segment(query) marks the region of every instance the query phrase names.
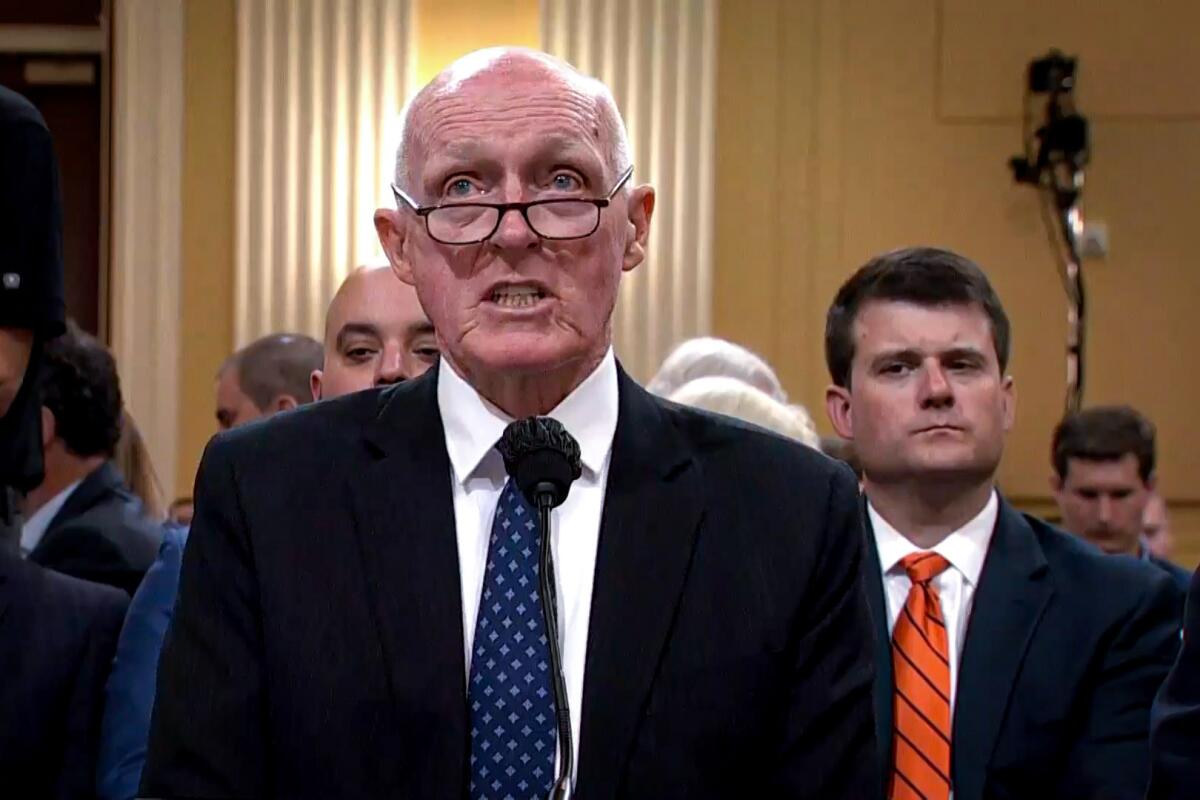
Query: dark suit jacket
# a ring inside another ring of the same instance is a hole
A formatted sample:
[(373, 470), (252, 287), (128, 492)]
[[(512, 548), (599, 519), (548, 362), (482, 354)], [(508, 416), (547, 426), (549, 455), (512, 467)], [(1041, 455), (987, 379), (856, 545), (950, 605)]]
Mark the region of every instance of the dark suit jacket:
[[(1141, 798), (1148, 777), (1149, 706), (1179, 648), (1180, 592), (1165, 573), (1131, 556), (1110, 556), (1043, 521), (1017, 512), (1002, 500), (996, 527), (974, 597), (959, 668), (952, 733), (952, 774), (955, 800), (1013, 799), (1102, 800)], [(868, 590), (876, 625), (876, 712), (884, 770), (890, 762), (893, 690), (891, 656), (878, 554), (869, 523)]]
[[(433, 371), (416, 381), (321, 403), (216, 437), (204, 456), (195, 492), (196, 513), (184, 558), (176, 615), (164, 646), (142, 794), (153, 797), (460, 798), (466, 795), (469, 737), (460, 589), (451, 483)], [(598, 548), (583, 695), (577, 796), (581, 798), (724, 798), (765, 794), (793, 798), (873, 797), (879, 785), (871, 696), (871, 629), (861, 581), (862, 542), (853, 474), (812, 450), (754, 428), (656, 400), (621, 373), (619, 413)]]
[(31, 561), (65, 574), (117, 587), (131, 596), (156, 557), (161, 538), (159, 525), (145, 516), (141, 502), (125, 485), (115, 465), (106, 462), (81, 482), (51, 522), (44, 536), (28, 557)]
[(1192, 578), (1187, 600), (1184, 643), (1178, 658), (1155, 701), (1152, 713), (1150, 800), (1192, 800), (1200, 790), (1200, 570)]
[(0, 792), (4, 797), (67, 800), (84, 800), (94, 796), (96, 759), (105, 684), (128, 600), (120, 591), (57, 574), (22, 560), (5, 548), (0, 551)]
[(1182, 593), (1187, 593), (1192, 577), (1192, 573), (1186, 569), (1168, 560), (1150, 554), (1147, 561), (1168, 574), (1180, 589)]

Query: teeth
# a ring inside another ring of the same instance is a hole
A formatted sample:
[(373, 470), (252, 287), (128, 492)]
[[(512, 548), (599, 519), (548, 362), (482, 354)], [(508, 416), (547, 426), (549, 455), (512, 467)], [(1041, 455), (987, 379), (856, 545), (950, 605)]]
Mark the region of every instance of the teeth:
[(496, 290), (492, 296), (492, 302), (504, 307), (515, 308), (528, 307), (533, 305), (542, 297), (542, 293), (534, 287), (518, 286), (509, 286)]

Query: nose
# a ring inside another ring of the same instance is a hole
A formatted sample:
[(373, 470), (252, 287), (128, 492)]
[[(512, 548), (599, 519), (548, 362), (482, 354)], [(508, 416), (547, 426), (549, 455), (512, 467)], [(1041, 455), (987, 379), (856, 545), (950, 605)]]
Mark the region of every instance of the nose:
[(940, 364), (935, 361), (932, 361), (925, 366), (922, 388), (921, 404), (923, 408), (947, 408), (954, 406), (954, 395), (952, 386)]
[(375, 385), (379, 386), (392, 384), (400, 382), (409, 377), (406, 373), (405, 365), (401, 348), (390, 345), (385, 347), (381, 354), (376, 372)]
[(1097, 517), (1099, 522), (1107, 524), (1112, 520), (1112, 499), (1106, 495), (1101, 494), (1097, 501)]
[[(488, 242), (491, 247), (498, 250), (533, 249), (540, 245), (540, 237), (533, 231), (522, 211), (512, 209), (502, 213), (497, 229)], [(513, 176), (507, 181), (504, 194), (506, 202), (522, 202), (522, 189), (519, 178)]]

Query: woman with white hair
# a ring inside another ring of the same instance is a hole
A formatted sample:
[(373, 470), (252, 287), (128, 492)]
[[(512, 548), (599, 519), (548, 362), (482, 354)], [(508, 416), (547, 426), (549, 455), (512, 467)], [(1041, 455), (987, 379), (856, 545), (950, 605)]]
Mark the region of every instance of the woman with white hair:
[(695, 379), (680, 387), (668, 397), (671, 401), (736, 418), (793, 439), (816, 450), (820, 450), (820, 440), (811, 416), (803, 406), (795, 404), (789, 405), (779, 401), (757, 388), (739, 379), (723, 376), (709, 376)]
[(701, 337), (684, 341), (665, 359), (658, 372), (646, 387), (651, 392), (662, 397), (669, 397), (686, 383), (702, 377), (721, 376), (737, 379), (758, 389), (781, 403), (787, 403), (787, 395), (774, 371), (760, 356), (735, 343), (712, 337)]

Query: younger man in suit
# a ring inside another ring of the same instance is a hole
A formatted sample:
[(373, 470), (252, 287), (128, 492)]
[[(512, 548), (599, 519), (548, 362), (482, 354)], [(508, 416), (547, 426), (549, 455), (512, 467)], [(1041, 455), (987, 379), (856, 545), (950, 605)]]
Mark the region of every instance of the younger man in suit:
[(44, 480), (26, 495), (23, 509), (25, 518), (20, 541), (21, 548), (31, 561), (60, 572), (114, 586), (131, 595), (154, 559), (160, 539), (157, 523), (146, 517), (141, 503), (127, 486), (112, 460), (120, 433), (122, 400), (116, 366), (112, 355), (97, 340), (72, 325), (63, 336), (46, 343), (39, 379), (42, 396), (42, 444), (45, 467)]
[(867, 590), (877, 623), (876, 716), (889, 799), (968, 800), (987, 798), (1138, 798), (1147, 779), (1149, 708), (1178, 648), (1180, 592), (1163, 572), (1135, 559), (1106, 557), (1097, 549), (1009, 506), (996, 492), (994, 477), (1015, 412), (1014, 380), (1006, 374), (1010, 332), (1008, 318), (982, 269), (959, 255), (929, 247), (891, 252), (870, 261), (842, 286), (827, 316), (826, 353), (833, 384), (827, 391), (827, 409), (837, 433), (852, 441), (862, 464), (868, 541)]
[(1054, 431), (1052, 450), (1053, 473), (1050, 483), (1066, 529), (1111, 554), (1129, 554), (1153, 564), (1175, 580), (1182, 592), (1186, 592), (1192, 575), (1189, 571), (1153, 554), (1143, 539), (1144, 513), (1155, 491), (1155, 430), (1151, 421), (1129, 406), (1102, 406), (1068, 415)]

